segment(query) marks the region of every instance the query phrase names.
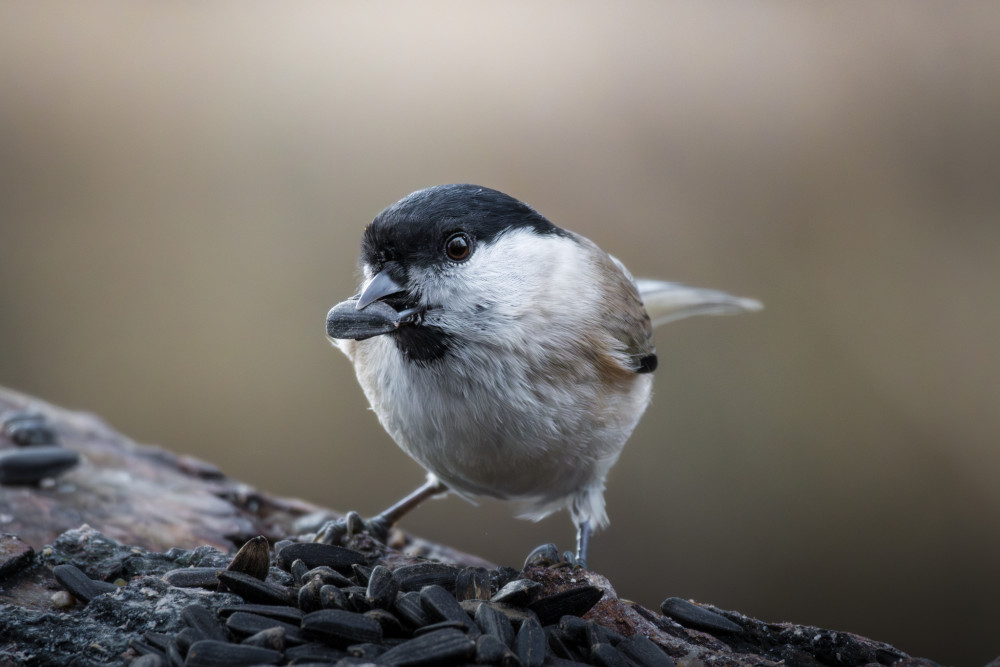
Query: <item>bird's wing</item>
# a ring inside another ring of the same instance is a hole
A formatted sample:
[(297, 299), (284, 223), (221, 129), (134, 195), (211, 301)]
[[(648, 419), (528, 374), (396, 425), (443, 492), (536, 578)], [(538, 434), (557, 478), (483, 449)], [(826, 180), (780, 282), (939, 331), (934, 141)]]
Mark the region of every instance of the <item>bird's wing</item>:
[(753, 299), (738, 297), (720, 291), (704, 288), (692, 287), (677, 283), (645, 279), (636, 279), (635, 283), (654, 327), (673, 321), (696, 315), (728, 315), (760, 310), (764, 307), (760, 302)]

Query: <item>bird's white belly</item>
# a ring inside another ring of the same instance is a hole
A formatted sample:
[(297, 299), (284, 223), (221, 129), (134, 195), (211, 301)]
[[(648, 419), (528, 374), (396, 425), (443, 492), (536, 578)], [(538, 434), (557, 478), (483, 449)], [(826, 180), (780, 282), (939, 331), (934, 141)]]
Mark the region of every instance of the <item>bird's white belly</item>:
[(478, 366), (459, 373), (452, 364), (446, 376), (433, 364), (423, 366), (402, 359), (389, 336), (359, 342), (353, 352), (366, 361), (357, 364), (359, 381), (384, 427), (404, 451), (453, 489), (464, 494), (531, 500), (541, 506), (567, 498), (602, 482), (649, 401), (651, 376), (638, 374), (628, 388), (611, 395), (598, 396), (593, 388), (574, 383), (570, 386), (530, 375), (519, 358), (504, 354), (505, 363), (493, 358), (480, 358)]

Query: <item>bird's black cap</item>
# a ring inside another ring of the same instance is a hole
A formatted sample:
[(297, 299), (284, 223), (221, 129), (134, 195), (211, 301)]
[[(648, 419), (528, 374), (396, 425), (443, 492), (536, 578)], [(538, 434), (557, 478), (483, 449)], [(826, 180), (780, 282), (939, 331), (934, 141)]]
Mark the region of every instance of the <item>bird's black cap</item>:
[(412, 265), (428, 265), (441, 261), (441, 251), (446, 239), (455, 232), (464, 231), (477, 243), (489, 243), (502, 233), (517, 228), (530, 228), (540, 235), (561, 234), (567, 233), (554, 225), (529, 205), (499, 191), (473, 184), (451, 184), (435, 186), (414, 192), (379, 213), (366, 229), (362, 238), (361, 259), (378, 272), (385, 263), (392, 261)]

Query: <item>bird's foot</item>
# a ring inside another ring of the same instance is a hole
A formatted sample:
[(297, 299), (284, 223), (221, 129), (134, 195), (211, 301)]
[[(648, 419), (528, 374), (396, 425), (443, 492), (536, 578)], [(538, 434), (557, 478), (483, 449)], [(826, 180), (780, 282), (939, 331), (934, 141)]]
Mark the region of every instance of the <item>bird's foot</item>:
[(538, 566), (554, 568), (563, 568), (567, 567), (580, 568), (586, 568), (586, 564), (585, 559), (581, 558), (572, 551), (566, 551), (561, 554), (555, 544), (549, 543), (535, 548), (527, 557), (524, 564), (524, 568), (532, 566)]
[(327, 521), (317, 533), (314, 541), (329, 544), (338, 544), (359, 534), (366, 532), (373, 538), (383, 544), (387, 541), (392, 524), (380, 514), (367, 520), (363, 519), (359, 513), (354, 511), (349, 511), (342, 517), (338, 519)]

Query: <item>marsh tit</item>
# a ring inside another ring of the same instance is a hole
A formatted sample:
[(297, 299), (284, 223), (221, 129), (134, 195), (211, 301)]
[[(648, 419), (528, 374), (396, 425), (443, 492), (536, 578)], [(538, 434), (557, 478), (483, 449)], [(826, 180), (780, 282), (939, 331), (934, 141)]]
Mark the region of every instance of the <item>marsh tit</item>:
[[(532, 207), (498, 191), (470, 184), (440, 185), (415, 192), (379, 213), (363, 232), (360, 262), (364, 278), (358, 294), (330, 309), (326, 323), (327, 336), (349, 357), (374, 412), (395, 443), (428, 471), (427, 483), (368, 523), (383, 531), (423, 500), (448, 491), (467, 496), (487, 496), (520, 502), (523, 517), (537, 520), (566, 507), (577, 528), (576, 562), (585, 564), (590, 534), (608, 523), (604, 498), (605, 479), (651, 399), (652, 373), (658, 367), (652, 328), (663, 323), (699, 314), (732, 314), (761, 309), (759, 302), (716, 291), (651, 280), (634, 280), (621, 262), (584, 237), (552, 224)], [(318, 539), (332, 535), (328, 525)]]

